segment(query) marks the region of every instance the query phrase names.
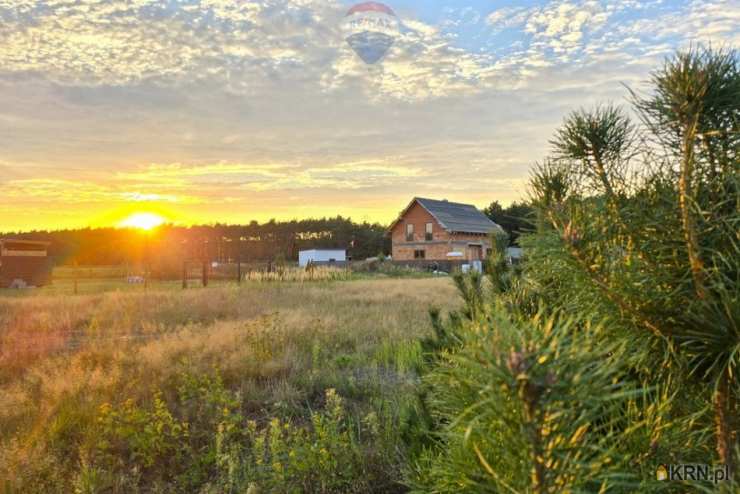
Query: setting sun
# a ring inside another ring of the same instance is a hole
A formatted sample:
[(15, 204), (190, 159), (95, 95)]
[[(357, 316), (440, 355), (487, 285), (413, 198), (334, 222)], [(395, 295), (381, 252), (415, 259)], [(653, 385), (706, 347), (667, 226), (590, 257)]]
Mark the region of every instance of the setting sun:
[(136, 213), (131, 215), (119, 223), (119, 227), (128, 228), (136, 228), (144, 230), (151, 230), (161, 225), (165, 222), (165, 218), (153, 213)]

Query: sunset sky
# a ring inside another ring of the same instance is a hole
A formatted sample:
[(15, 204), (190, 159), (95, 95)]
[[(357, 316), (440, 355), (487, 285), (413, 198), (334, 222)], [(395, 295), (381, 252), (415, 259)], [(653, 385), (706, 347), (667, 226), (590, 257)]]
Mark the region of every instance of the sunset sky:
[(740, 46), (740, 0), (566, 0), (514, 2), (483, 0), (454, 1), (388, 0), (403, 26), (395, 45), (381, 63), (368, 67), (344, 41), (340, 23), (353, 2), (323, 0), (0, 0), (0, 231), (114, 225), (133, 213), (153, 213), (180, 224), (300, 218), (339, 214), (361, 220), (388, 222), (416, 195), (485, 205), (495, 199), (505, 204), (524, 196), (529, 166), (547, 153), (549, 135), (570, 109), (600, 101), (625, 102), (625, 84), (637, 89), (653, 67), (674, 50), (696, 42)]

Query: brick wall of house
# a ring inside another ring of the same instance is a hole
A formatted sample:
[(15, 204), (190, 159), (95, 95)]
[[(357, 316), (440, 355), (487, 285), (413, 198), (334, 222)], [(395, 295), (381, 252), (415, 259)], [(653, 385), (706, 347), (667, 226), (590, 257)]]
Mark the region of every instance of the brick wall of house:
[[(465, 260), (471, 260), (477, 257), (474, 249), (467, 248), (469, 243), (482, 243), (482, 252), (485, 257), (485, 250), (492, 247), (487, 235), (457, 234), (451, 235), (443, 229), (430, 213), (416, 202), (406, 213), (401, 221), (397, 223), (391, 232), (392, 242), (392, 258), (396, 261), (415, 261), (415, 250), (425, 250), (425, 261), (435, 260), (444, 261), (448, 260), (447, 254), (452, 251), (462, 252)], [(414, 224), (414, 237), (412, 243), (406, 240), (406, 224)], [(433, 226), (433, 241), (425, 240), (426, 224), (431, 222)]]
[(426, 210), (416, 202), (406, 213), (403, 218), (394, 228), (392, 232), (392, 241), (394, 245), (406, 242), (406, 225), (410, 223), (414, 225), (414, 242), (425, 242), (425, 226), (428, 222), (433, 224), (433, 234), (434, 240), (441, 241), (447, 241), (449, 237), (448, 233), (442, 228)]

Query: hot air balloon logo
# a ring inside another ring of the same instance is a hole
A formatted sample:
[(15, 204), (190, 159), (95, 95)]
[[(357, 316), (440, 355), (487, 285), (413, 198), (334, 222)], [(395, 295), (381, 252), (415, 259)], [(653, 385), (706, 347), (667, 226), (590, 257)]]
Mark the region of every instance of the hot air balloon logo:
[(661, 465), (657, 468), (656, 473), (656, 479), (659, 481), (666, 481), (668, 478), (668, 471), (664, 465)]
[(384, 57), (392, 46), (400, 30), (400, 22), (391, 8), (379, 2), (364, 2), (354, 6), (347, 12), (343, 25), (346, 41), (360, 58), (367, 64), (371, 65), (376, 63)]

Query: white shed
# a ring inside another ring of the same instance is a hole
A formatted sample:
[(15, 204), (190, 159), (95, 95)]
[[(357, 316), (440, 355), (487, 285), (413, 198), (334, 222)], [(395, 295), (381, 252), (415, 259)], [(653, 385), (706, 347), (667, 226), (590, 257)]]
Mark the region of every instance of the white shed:
[(310, 262), (317, 264), (341, 264), (346, 263), (347, 259), (346, 254), (346, 250), (320, 249), (315, 249), (311, 250), (299, 251), (299, 266), (304, 267)]

